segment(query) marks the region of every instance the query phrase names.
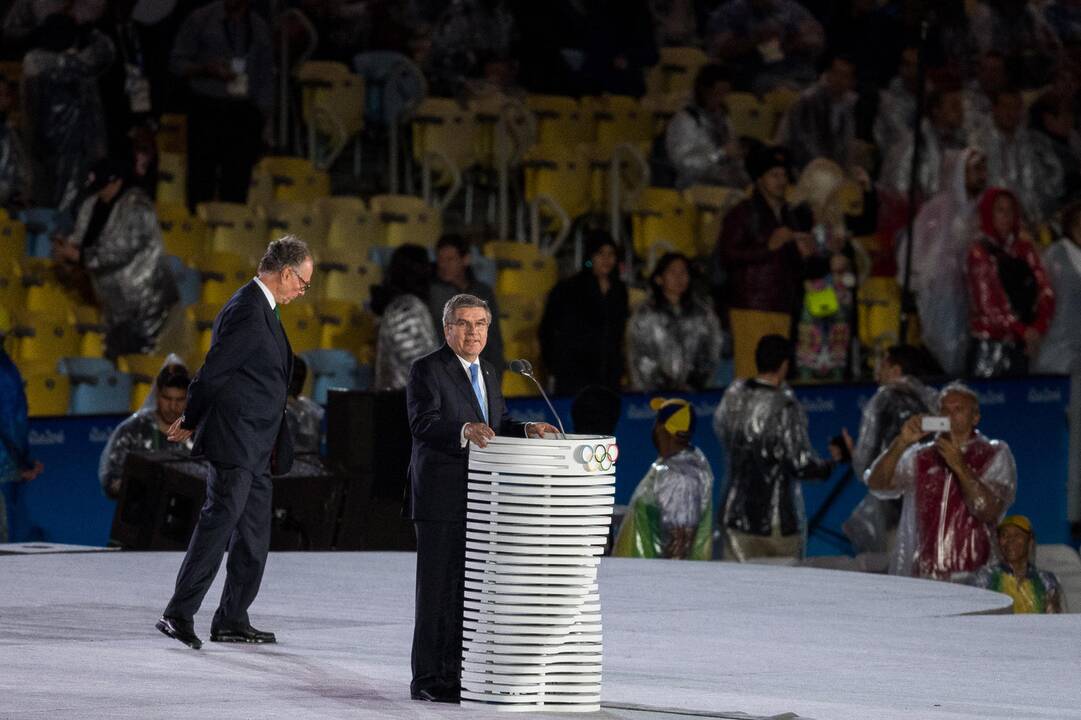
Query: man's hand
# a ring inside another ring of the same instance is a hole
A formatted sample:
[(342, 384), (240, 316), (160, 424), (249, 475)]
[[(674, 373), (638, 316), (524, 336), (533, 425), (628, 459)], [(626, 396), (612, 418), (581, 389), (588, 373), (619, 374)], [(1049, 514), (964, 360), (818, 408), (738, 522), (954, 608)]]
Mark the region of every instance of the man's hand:
[(485, 448), (491, 438), (495, 437), (495, 433), (493, 429), (484, 423), (480, 422), (473, 422), (465, 424), (463, 434), (466, 439), (481, 448)]
[(790, 228), (782, 226), (775, 229), (768, 240), (768, 249), (771, 251), (776, 251), (793, 239), (794, 233)]
[(950, 437), (944, 435), (939, 437), (935, 441), (935, 446), (941, 456), (948, 466), (957, 473), (963, 472), (961, 468), (964, 467), (964, 460), (963, 455), (960, 449), (953, 441)]
[(182, 428), (181, 424), (184, 420), (183, 416), (174, 421), (167, 433), (167, 439), (171, 442), (185, 442), (192, 436), (192, 431)]
[(35, 461), (33, 466), (30, 468), (24, 469), (20, 471), (20, 479), (25, 482), (32, 481), (42, 473), (44, 469), (43, 463), (39, 461)]
[[(838, 463), (850, 460), (854, 449), (854, 443), (852, 438), (846, 428), (842, 428), (841, 435), (830, 442), (829, 449), (831, 457), (835, 463)], [(839, 438), (843, 443), (843, 447), (835, 441)]]
[(904, 448), (912, 445), (919, 441), (925, 434), (922, 429), (922, 423), (923, 415), (914, 415), (903, 424), (899, 433), (898, 439)]
[(532, 422), (526, 424), (526, 433), (527, 437), (538, 438), (542, 438), (546, 435), (550, 434), (555, 435), (559, 435), (559, 430), (550, 424), (545, 422)]

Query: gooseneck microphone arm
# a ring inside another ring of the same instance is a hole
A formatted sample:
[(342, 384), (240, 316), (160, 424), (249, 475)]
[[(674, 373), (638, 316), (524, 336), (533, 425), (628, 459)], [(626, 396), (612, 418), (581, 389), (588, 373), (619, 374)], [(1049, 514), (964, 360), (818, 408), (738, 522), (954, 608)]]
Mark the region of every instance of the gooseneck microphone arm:
[(532, 380), (537, 387), (552, 413), (557, 422), (563, 440), (566, 436), (560, 416), (558, 415), (543, 388), (533, 374), (533, 370), (530, 361), (523, 359), (512, 360), (509, 366), (511, 371), (522, 375)]

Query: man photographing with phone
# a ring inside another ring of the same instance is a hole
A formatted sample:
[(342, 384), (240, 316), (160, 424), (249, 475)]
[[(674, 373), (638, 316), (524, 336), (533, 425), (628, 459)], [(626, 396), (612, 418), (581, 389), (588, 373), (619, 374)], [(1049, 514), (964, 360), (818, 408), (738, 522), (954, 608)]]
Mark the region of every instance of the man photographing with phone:
[(978, 395), (961, 382), (948, 384), (939, 394), (941, 416), (914, 415), (906, 421), (897, 437), (872, 465), (866, 478), (870, 490), (881, 499), (904, 498), (896, 548), (890, 563), (890, 573), (935, 579), (964, 580), (989, 560), (995, 540), (995, 528), (1014, 499), (1016, 488), (1016, 466), (1007, 443), (988, 439), (975, 429), (980, 419)]

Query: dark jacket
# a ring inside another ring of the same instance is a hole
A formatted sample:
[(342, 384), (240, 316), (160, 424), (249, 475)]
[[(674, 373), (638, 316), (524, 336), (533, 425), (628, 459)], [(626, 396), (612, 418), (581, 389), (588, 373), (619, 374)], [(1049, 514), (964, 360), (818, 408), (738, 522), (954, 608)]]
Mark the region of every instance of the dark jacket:
[(182, 428), (196, 430), (192, 455), (205, 457), (216, 464), (242, 467), (256, 474), (266, 473), (274, 455), (274, 473), (287, 473), (292, 464), (293, 444), (285, 419), (288, 382), (291, 376), (292, 351), (284, 330), (259, 287), (253, 280), (241, 287), (220, 310), (213, 327), (211, 346), (203, 365), (190, 384)]
[(738, 204), (725, 216), (717, 246), (717, 259), (725, 277), (725, 300), (729, 308), (791, 313), (797, 310), (802, 298), (802, 261), (794, 243), (790, 242), (775, 251), (768, 248), (769, 237), (779, 226), (793, 227), (796, 223), (791, 207), (786, 204), (782, 206), (779, 219), (762, 195), (756, 190), (750, 198)]
[(624, 365), (623, 342), (629, 313), (627, 289), (621, 280), (613, 279), (608, 293), (602, 295), (599, 284), (588, 268), (559, 283), (549, 294), (539, 329), (541, 351), (548, 372), (555, 376), (555, 393), (561, 395), (573, 395), (587, 385), (601, 385), (618, 391)]
[[(465, 422), (483, 422), (483, 415), (468, 377), (457, 355), (445, 343), (438, 350), (414, 361), (406, 388), (407, 413), (413, 441), (409, 470), (411, 501), (407, 514), (412, 520), (425, 521), (464, 522), (468, 453), (468, 446), (461, 448), (461, 431)], [(480, 359), (487, 394), (489, 425), (500, 435), (523, 435), (524, 425), (512, 419), (507, 411), (501, 388), (501, 377), (487, 360)]]

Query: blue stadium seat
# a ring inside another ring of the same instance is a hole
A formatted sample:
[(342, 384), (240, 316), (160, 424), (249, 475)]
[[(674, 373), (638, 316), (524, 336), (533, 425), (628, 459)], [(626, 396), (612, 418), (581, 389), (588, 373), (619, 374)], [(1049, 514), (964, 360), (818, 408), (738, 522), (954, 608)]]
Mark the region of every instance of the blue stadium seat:
[(52, 235), (59, 230), (69, 229), (72, 219), (55, 209), (39, 207), (26, 209), (17, 213), (17, 218), (26, 225), (27, 256), (45, 258), (50, 256)]
[(358, 389), (357, 374), (358, 363), (354, 355), (346, 350), (336, 349), (317, 349), (301, 353), (301, 357), (307, 362), (312, 381), (312, 400), (324, 406), (327, 401), (327, 390), (332, 387), (351, 389)]
[(125, 414), (129, 412), (130, 399), (132, 387), (132, 377), (126, 373), (119, 372), (109, 360), (102, 358), (64, 358), (59, 363), (60, 372), (68, 376), (71, 386), (71, 393), (68, 413), (74, 415)]

